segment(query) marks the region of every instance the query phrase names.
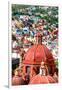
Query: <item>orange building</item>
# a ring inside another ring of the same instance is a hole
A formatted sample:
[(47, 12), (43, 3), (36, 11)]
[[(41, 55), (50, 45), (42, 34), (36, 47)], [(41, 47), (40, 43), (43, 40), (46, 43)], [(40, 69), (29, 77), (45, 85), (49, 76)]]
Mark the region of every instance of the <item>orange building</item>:
[[(50, 51), (43, 43), (42, 45), (42, 35), (39, 33), (37, 33), (36, 38), (36, 44), (34, 45), (30, 48), (29, 49), (26, 54), (25, 57), (25, 59), (23, 61), (23, 72), (24, 74), (28, 73), (30, 76), (31, 79), (35, 74), (36, 73), (37, 75), (40, 71), (38, 70), (40, 70), (40, 66), (42, 61), (45, 62), (46, 66), (47, 65), (49, 72), (49, 73), (53, 75), (54, 74), (55, 66), (54, 59), (51, 52)], [(34, 72), (35, 69), (36, 72)]]

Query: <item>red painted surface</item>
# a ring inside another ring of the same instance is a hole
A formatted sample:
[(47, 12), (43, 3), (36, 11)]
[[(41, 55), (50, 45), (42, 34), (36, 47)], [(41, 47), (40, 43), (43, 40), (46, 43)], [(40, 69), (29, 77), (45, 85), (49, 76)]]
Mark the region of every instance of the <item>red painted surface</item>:
[(25, 39), (24, 39), (23, 43), (25, 44), (29, 44), (31, 42), (29, 40)]
[(21, 78), (23, 77), (15, 76), (12, 78), (12, 85), (23, 85), (24, 84), (24, 80)]
[(48, 75), (49, 76), (42, 76), (39, 74), (37, 75), (31, 79), (30, 84), (45, 84), (52, 83), (56, 83), (56, 82), (52, 77)]
[[(25, 60), (22, 62), (25, 64), (40, 64), (42, 60), (47, 63), (55, 65), (54, 64), (54, 59), (51, 53), (48, 48), (44, 45), (42, 44), (43, 45), (38, 44), (40, 45), (35, 45), (30, 48), (27, 52), (25, 56)], [(51, 62), (53, 63), (50, 63)]]

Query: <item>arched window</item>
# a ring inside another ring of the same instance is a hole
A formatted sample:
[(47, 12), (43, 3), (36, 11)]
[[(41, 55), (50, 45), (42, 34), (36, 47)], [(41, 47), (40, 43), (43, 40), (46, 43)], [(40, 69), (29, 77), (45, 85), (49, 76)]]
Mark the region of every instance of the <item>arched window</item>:
[(29, 75), (30, 71), (30, 66), (26, 66), (26, 73), (28, 73)]
[(40, 67), (37, 67), (37, 69), (36, 73), (39, 74), (40, 70)]

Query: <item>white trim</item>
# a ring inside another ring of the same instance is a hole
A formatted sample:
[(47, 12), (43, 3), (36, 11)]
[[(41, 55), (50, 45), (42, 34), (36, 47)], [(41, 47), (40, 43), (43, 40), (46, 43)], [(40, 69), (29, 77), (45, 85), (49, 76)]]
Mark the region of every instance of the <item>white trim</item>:
[(9, 61), (8, 68), (9, 68), (8, 72), (9, 78), (8, 83), (9, 89), (11, 86), (11, 71), (12, 73), (11, 66), (11, 60), (12, 62), (11, 57), (11, 51), (12, 53), (11, 48), (11, 44), (12, 46), (11, 41), (11, 5), (9, 1), (8, 3), (8, 12), (9, 10), (8, 15), (9, 15), (8, 18), (8, 25), (9, 31), (8, 32), (9, 36), (7, 37), (9, 37), (8, 41), (9, 47)]

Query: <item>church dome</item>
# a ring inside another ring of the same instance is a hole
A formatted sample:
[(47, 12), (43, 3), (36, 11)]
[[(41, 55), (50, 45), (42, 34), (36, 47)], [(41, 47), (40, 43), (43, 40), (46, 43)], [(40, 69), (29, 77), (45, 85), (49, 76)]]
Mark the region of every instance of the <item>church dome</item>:
[(25, 56), (25, 60), (22, 62), (25, 64), (40, 64), (42, 60), (48, 64), (53, 64), (54, 66), (54, 59), (51, 52), (50, 51), (46, 46), (42, 44), (43, 45), (39, 44), (37, 45), (33, 45), (27, 52)]
[(14, 76), (12, 79), (12, 85), (24, 85), (25, 82), (24, 82), (23, 78), (18, 76)]
[(42, 76), (39, 74), (37, 75), (31, 79), (30, 84), (47, 84), (51, 83), (55, 83), (57, 82), (53, 79), (54, 78), (49, 75), (45, 76)]
[(37, 43), (30, 48), (28, 50), (25, 55), (25, 59), (23, 60), (23, 64), (30, 65), (39, 65), (39, 67), (42, 61), (46, 63), (50, 71), (49, 71), (52, 75), (54, 73), (55, 65), (54, 59), (52, 54), (48, 48), (43, 44), (42, 43), (42, 36), (39, 32), (36, 36), (36, 41)]

